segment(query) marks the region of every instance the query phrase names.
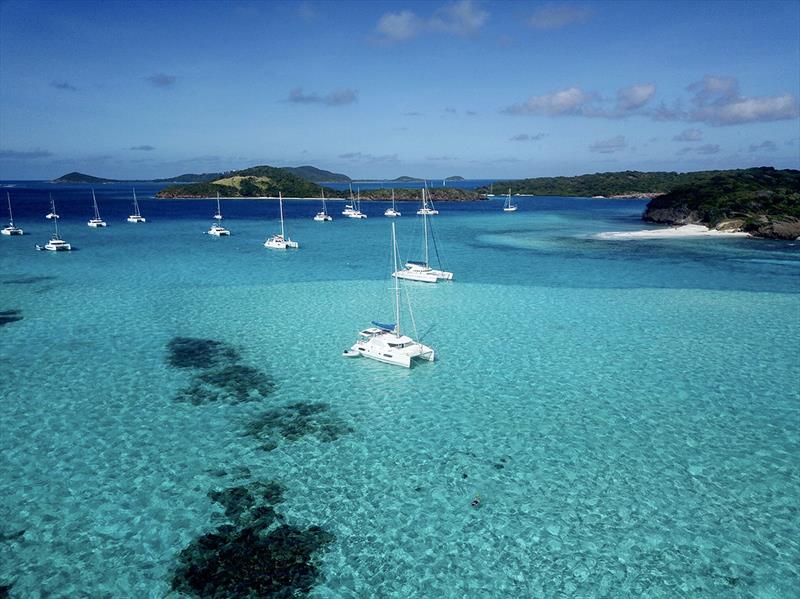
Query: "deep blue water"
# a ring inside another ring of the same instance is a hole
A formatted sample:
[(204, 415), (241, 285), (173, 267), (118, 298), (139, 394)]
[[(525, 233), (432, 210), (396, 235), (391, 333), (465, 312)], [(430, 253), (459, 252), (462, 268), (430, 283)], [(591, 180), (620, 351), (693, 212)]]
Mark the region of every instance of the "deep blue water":
[[(407, 285), (419, 334), (437, 350), (437, 361), (407, 370), (339, 355), (371, 319), (390, 319), (387, 203), (365, 202), (366, 222), (341, 218), (341, 202), (328, 202), (333, 223), (312, 222), (318, 201), (286, 201), (287, 232), (302, 245), (296, 252), (268, 252), (261, 243), (279, 229), (275, 201), (224, 200), (222, 208), (230, 239), (205, 236), (215, 207), (211, 201), (149, 199), (160, 185), (136, 184), (145, 225), (129, 225), (130, 184), (95, 187), (107, 230), (91, 230), (91, 188), (20, 183), (9, 189), (23, 238), (0, 238), (0, 370), (0, 584), (11, 584), (11, 597), (178, 597), (170, 588), (183, 548), (229, 519), (208, 492), (273, 479), (286, 486), (276, 510), (292, 527), (320, 526), (336, 538), (314, 553), (313, 597), (530, 597), (535, 596), (788, 597), (800, 586), (800, 350), (800, 246), (796, 243), (733, 238), (609, 241), (592, 237), (601, 231), (642, 229), (643, 201), (542, 197), (518, 197), (519, 212), (502, 213), (502, 198), (474, 203), (441, 203), (433, 222), (440, 258), (456, 279), (451, 283)], [(215, 340), (240, 356), (219, 382), (214, 367), (177, 367), (168, 348), (177, 336)], [(420, 257), (420, 225), (413, 204), (401, 203), (396, 235), (403, 258)], [(57, 200), (62, 236), (77, 248), (70, 255), (35, 252), (34, 245), (50, 238), (48, 192)]]

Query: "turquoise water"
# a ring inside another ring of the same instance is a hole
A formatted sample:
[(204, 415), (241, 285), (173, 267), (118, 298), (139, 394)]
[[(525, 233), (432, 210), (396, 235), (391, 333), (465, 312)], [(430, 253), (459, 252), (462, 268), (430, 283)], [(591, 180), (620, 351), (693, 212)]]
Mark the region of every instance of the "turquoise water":
[[(14, 207), (26, 237), (0, 239), (0, 311), (17, 310), (22, 319), (0, 326), (1, 405), (0, 409), (0, 584), (11, 585), (11, 597), (178, 597), (170, 588), (180, 552), (225, 519), (208, 492), (251, 481), (279, 480), (286, 488), (277, 509), (293, 527), (320, 526), (336, 538), (314, 554), (313, 597), (519, 597), (523, 596), (788, 597), (800, 586), (800, 351), (800, 245), (737, 239), (603, 241), (590, 238), (593, 232), (643, 228), (637, 217), (644, 203), (519, 197), (520, 212), (503, 214), (501, 200), (467, 206), (442, 204), (435, 225), (440, 255), (457, 280), (447, 284), (407, 286), (420, 334), (437, 350), (437, 362), (405, 370), (361, 359), (345, 360), (339, 354), (372, 319), (391, 319), (387, 277), (390, 228), (381, 205), (367, 205), (368, 221), (345, 220), (332, 202), (333, 223), (312, 222), (317, 203), (290, 202), (287, 230), (302, 246), (297, 252), (269, 252), (260, 244), (277, 230), (277, 206), (262, 202), (227, 202), (231, 239), (204, 236), (213, 208), (206, 202), (141, 202), (147, 225), (127, 225), (128, 201), (117, 188), (98, 197), (108, 230), (86, 228), (83, 204), (63, 202), (62, 235), (78, 249), (70, 254), (35, 252), (32, 246), (49, 238), (45, 195), (30, 192)], [(170, 366), (168, 344), (177, 336), (223, 341), (241, 354), (238, 362), (272, 378), (274, 391), (242, 401), (175, 401), (206, 371)], [(256, 420), (300, 402), (326, 404), (317, 424), (290, 435), (274, 427), (259, 437), (247, 434)], [(419, 236), (411, 205), (397, 222), (400, 252), (413, 259)]]

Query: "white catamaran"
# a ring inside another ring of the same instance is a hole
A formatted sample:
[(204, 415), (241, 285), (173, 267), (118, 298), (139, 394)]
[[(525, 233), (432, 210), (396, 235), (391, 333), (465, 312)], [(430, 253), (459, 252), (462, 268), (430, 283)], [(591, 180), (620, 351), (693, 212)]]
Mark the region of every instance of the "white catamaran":
[(517, 205), (513, 204), (511, 197), (511, 189), (509, 188), (508, 194), (505, 202), (503, 210), (506, 212), (510, 212), (517, 211), (518, 207)]
[(216, 197), (217, 207), (216, 212), (213, 217), (217, 221), (212, 224), (207, 233), (210, 235), (219, 237), (224, 236), (230, 236), (231, 232), (220, 224), (223, 218), (221, 211), (219, 192), (217, 192), (217, 199)]
[(314, 217), (314, 221), (320, 222), (333, 221), (332, 217), (327, 212), (325, 199), (324, 194), (324, 188), (321, 188), (322, 211), (317, 213)]
[(388, 217), (398, 217), (402, 214), (396, 209), (395, 196), (395, 192), (393, 187), (392, 189), (392, 206), (385, 211), (384, 215)]
[(281, 226), (281, 230), (280, 234), (270, 237), (265, 241), (264, 246), (271, 249), (295, 249), (299, 248), (299, 243), (285, 236), (284, 221), (282, 198), (282, 193), (279, 191), (280, 220)]
[(429, 258), (429, 233), (432, 238), (432, 230), (428, 221), (428, 212), (422, 212), (423, 232), (423, 253), (424, 259), (420, 261), (407, 261), (404, 268), (395, 270), (393, 277), (423, 282), (432, 283), (436, 283), (440, 280), (453, 280), (453, 273), (448, 271), (434, 269), (430, 267)]
[(106, 227), (107, 223), (101, 219), (96, 198), (94, 189), (92, 189), (94, 216), (94, 217), (87, 222), (88, 226), (93, 228)]
[(422, 192), (422, 203), (421, 208), (417, 211), (417, 215), (436, 215), (440, 213), (436, 210), (433, 204), (432, 200), (426, 197), (426, 189), (427, 188), (423, 187)]
[(361, 211), (360, 188), (357, 192), (357, 197), (352, 208), (347, 215), (349, 218), (360, 219), (365, 219), (368, 217)]
[[(388, 324), (372, 321), (374, 326), (360, 331), (356, 342), (348, 349), (343, 352), (344, 357), (356, 357), (361, 356), (382, 362), (409, 368), (413, 359), (418, 358), (433, 362), (435, 355), (434, 349), (401, 333), (400, 292), (400, 281), (395, 277), (393, 289), (394, 311), (395, 323)], [(392, 221), (392, 267), (394, 271), (398, 268), (397, 245), (396, 240), (395, 223)], [(408, 306), (415, 337), (418, 337), (411, 307), (409, 301)]]
[(134, 214), (127, 216), (127, 222), (134, 223), (145, 223), (146, 219), (141, 216), (137, 198), (136, 195), (135, 188), (133, 188), (133, 196)]
[(43, 246), (36, 244), (36, 250), (44, 250), (57, 252), (58, 251), (69, 251), (72, 249), (70, 244), (60, 238), (58, 227), (58, 220), (59, 218), (56, 212), (54, 201), (51, 196), (50, 200), (51, 202), (51, 214), (57, 215), (52, 218), (54, 225), (54, 233), (50, 241)]
[(10, 195), (7, 191), (7, 197), (9, 217), (9, 224), (0, 231), (4, 235), (10, 236), (15, 235), (23, 235), (23, 230), (14, 224), (12, 209), (11, 204)]

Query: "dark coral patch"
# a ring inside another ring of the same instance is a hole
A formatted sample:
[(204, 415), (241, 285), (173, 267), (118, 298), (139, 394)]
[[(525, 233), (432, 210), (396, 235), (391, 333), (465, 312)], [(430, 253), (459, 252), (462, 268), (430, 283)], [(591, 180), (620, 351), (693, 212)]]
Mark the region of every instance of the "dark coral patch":
[(208, 385), (218, 388), (239, 401), (245, 401), (258, 398), (258, 396), (265, 397), (273, 392), (277, 386), (273, 378), (252, 367), (239, 364), (231, 364), (221, 368), (208, 371), (198, 376), (199, 380)]
[(11, 585), (7, 585), (4, 584), (0, 585), (0, 599), (5, 599), (9, 597), (10, 597), (10, 591), (12, 587)]
[(241, 521), (245, 514), (253, 511), (262, 504), (275, 505), (283, 501), (284, 486), (277, 481), (261, 482), (257, 481), (249, 484), (229, 488), (222, 491), (209, 491), (209, 497), (224, 508), (226, 516), (230, 519), (236, 521)]
[(314, 437), (323, 442), (332, 442), (347, 433), (351, 433), (355, 430), (339, 417), (331, 413), (328, 405), (322, 403), (306, 402), (297, 402), (284, 407), (269, 410), (261, 414), (247, 425), (246, 430), (247, 434), (254, 436), (265, 442), (268, 448), (274, 449), (276, 445), (275, 437), (278, 436), (289, 441), (293, 441), (309, 435)]
[(198, 598), (248, 597), (253, 598), (287, 598), (308, 594), (319, 576), (318, 568), (313, 562), (314, 554), (334, 540), (334, 536), (318, 527), (312, 526), (305, 530), (283, 524), (267, 533), (259, 526), (248, 526), (241, 528), (230, 526), (219, 527), (216, 531), (202, 536), (181, 552), (178, 565), (172, 581), (172, 589)]
[(12, 323), (23, 319), (21, 311), (17, 310), (6, 310), (4, 311), (0, 311), (0, 326)]
[(223, 342), (214, 340), (185, 337), (175, 337), (168, 344), (168, 353), (167, 360), (170, 365), (177, 368), (212, 368), (226, 363), (235, 362), (239, 359), (239, 352), (231, 346)]

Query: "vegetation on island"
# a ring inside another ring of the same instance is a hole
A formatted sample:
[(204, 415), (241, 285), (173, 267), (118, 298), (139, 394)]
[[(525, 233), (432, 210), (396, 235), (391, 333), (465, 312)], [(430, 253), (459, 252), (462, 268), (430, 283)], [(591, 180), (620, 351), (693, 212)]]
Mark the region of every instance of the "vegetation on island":
[(113, 183), (115, 180), (96, 177), (78, 172), (70, 172), (52, 181), (53, 183), (62, 184), (85, 184), (87, 183), (92, 184)]
[[(214, 197), (217, 193), (225, 197), (277, 197), (279, 192), (288, 197), (320, 197), (320, 186), (298, 176), (287, 169), (268, 166), (257, 166), (242, 170), (230, 172), (215, 180), (167, 187), (155, 195), (160, 198), (191, 198)], [(325, 187), (325, 194), (329, 197), (342, 197), (342, 193)]]
[[(392, 199), (392, 194), (394, 191), (395, 201), (421, 201), (422, 189), (401, 189), (381, 188), (382, 189), (366, 190), (361, 192), (361, 200), (373, 200), (386, 201)], [(432, 201), (475, 201), (485, 199), (485, 196), (474, 190), (442, 187), (428, 189), (427, 195)]]
[(771, 167), (761, 167), (748, 169), (699, 173), (691, 173), (691, 182), (679, 185), (650, 201), (643, 215), (645, 221), (666, 224), (702, 224), (712, 228), (747, 231), (755, 236), (780, 239), (796, 239), (800, 234), (800, 170), (777, 170)]
[(179, 183), (177, 182), (187, 183), (212, 181), (223, 177), (226, 173), (203, 173), (199, 174), (189, 173), (178, 175), (170, 178), (154, 179), (153, 182), (162, 183), (174, 182)]
[(295, 167), (280, 167), (308, 181), (316, 183), (348, 183), (352, 179), (346, 175), (317, 168), (309, 165)]
[(576, 176), (544, 177), (502, 181), (495, 182), (491, 187), (483, 187), (478, 190), (487, 193), (491, 190), (496, 194), (506, 194), (510, 188), (512, 194), (590, 197), (595, 196), (611, 197), (616, 196), (633, 196), (638, 197), (665, 193), (682, 183), (689, 183), (690, 177), (698, 173), (655, 172), (623, 171), (598, 173)]

